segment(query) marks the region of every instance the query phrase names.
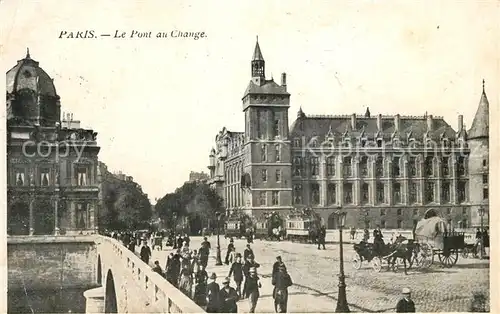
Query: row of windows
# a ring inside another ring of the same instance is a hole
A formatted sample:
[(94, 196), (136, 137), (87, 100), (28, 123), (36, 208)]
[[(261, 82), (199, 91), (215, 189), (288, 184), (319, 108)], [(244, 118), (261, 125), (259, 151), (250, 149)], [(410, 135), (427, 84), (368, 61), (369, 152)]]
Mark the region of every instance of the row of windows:
[[(271, 206), (278, 206), (279, 204), (279, 191), (272, 191), (271, 194)], [(262, 206), (268, 206), (267, 201), (267, 192), (263, 191), (259, 193), (259, 205)]]
[[(262, 139), (266, 137), (267, 133), (267, 119), (262, 119), (270, 112), (268, 111), (258, 111), (257, 114), (257, 136)], [(276, 118), (273, 119), (273, 124), (272, 133), (271, 137), (278, 138), (280, 137), (280, 119)]]
[[(293, 176), (305, 176), (305, 161), (303, 157), (297, 156), (293, 158)], [(433, 157), (429, 156), (425, 158), (424, 167), (424, 176), (433, 176), (437, 174), (437, 165)], [(352, 157), (344, 157), (342, 165), (342, 176), (349, 177), (354, 175), (353, 168), (353, 161)], [(312, 176), (316, 176), (320, 175), (320, 164), (319, 157), (310, 157), (310, 172)], [(378, 157), (375, 161), (375, 176), (381, 177), (384, 176), (384, 170), (389, 167), (384, 166), (384, 157)], [(402, 176), (401, 160), (398, 156), (392, 159), (391, 175), (396, 176)], [(327, 176), (336, 176), (336, 169), (335, 157), (328, 157), (326, 160), (326, 170)], [(369, 170), (368, 156), (364, 156), (360, 159), (359, 166), (359, 172), (362, 177), (368, 176)], [(419, 169), (416, 157), (410, 157), (408, 164), (408, 176), (417, 176), (418, 170)], [(450, 159), (447, 157), (441, 157), (441, 172), (442, 176), (450, 176)], [(459, 176), (466, 176), (466, 165), (464, 157), (458, 157), (456, 173)]]
[(465, 148), (469, 145), (462, 139), (458, 139), (456, 143), (446, 138), (441, 139), (438, 143), (430, 139), (425, 139), (423, 143), (413, 138), (410, 138), (406, 141), (402, 140), (399, 138), (394, 138), (389, 141), (380, 138), (373, 140), (366, 138), (360, 138), (356, 139), (348, 137), (344, 137), (336, 142), (333, 136), (327, 138), (325, 142), (321, 143), (318, 137), (316, 136), (309, 139), (301, 138), (293, 138), (293, 147), (297, 148), (302, 147), (304, 143), (313, 148), (322, 147), (331, 147), (336, 144), (340, 147), (365, 147), (382, 148), (387, 146), (397, 148), (405, 146), (412, 148), (420, 148), (422, 147), (431, 148), (440, 146), (446, 148), (450, 148), (454, 147)]
[(225, 180), (226, 178), (228, 184), (234, 183), (240, 181), (241, 175), (243, 172), (243, 166), (242, 162), (238, 162), (238, 163), (231, 165), (227, 166), (227, 168), (225, 172)]
[[(39, 169), (38, 173), (37, 180), (30, 175), (26, 176), (26, 169), (17, 168), (19, 169), (14, 169), (15, 186), (26, 186), (32, 184), (37, 184), (41, 186), (50, 186), (56, 184), (67, 184), (66, 180), (59, 182), (60, 178), (59, 178), (57, 173), (50, 168), (43, 168)], [(89, 171), (88, 167), (75, 167), (75, 181), (76, 185), (81, 186), (85, 186), (90, 184), (88, 173)]]
[(230, 187), (226, 187), (225, 192), (226, 190), (226, 197), (225, 199), (227, 207), (231, 208), (236, 207), (243, 206), (243, 201), (241, 189), (237, 186), (228, 186)]
[[(435, 182), (426, 182), (424, 186), (424, 193), (423, 197), (425, 203), (431, 203), (436, 201)], [(374, 202), (380, 204), (388, 203), (386, 190), (388, 186), (382, 183), (377, 183), (376, 188)], [(418, 203), (419, 184), (410, 181), (408, 188), (408, 204)], [(331, 183), (327, 185), (326, 197), (327, 204), (337, 204), (337, 184)], [(343, 204), (353, 204), (353, 183), (345, 183), (343, 186)], [(314, 205), (320, 204), (320, 185), (316, 183), (310, 184), (310, 203)], [(441, 186), (441, 203), (447, 203), (451, 202), (451, 192), (450, 194), (451, 183), (447, 182), (443, 182)], [(303, 204), (303, 188), (302, 184), (295, 184), (293, 187), (293, 198), (294, 204)], [(393, 202), (397, 204), (403, 202), (402, 195), (402, 187), (400, 183), (393, 183), (392, 190)], [(465, 202), (467, 197), (466, 190), (466, 182), (459, 181), (457, 187), (457, 197), (459, 203)], [(371, 195), (368, 182), (361, 184), (361, 203), (368, 203)]]
[[(261, 172), (261, 178), (263, 182), (267, 182), (268, 180), (268, 173), (267, 169), (262, 169)], [(279, 183), (280, 181), (281, 183), (281, 170), (275, 170), (274, 174), (275, 176), (275, 182)]]
[[(270, 161), (272, 160), (268, 160), (268, 145), (262, 143), (260, 153), (261, 151), (261, 161), (263, 162)], [(279, 144), (274, 144), (274, 161), (276, 162), (280, 162), (281, 160), (281, 145)]]

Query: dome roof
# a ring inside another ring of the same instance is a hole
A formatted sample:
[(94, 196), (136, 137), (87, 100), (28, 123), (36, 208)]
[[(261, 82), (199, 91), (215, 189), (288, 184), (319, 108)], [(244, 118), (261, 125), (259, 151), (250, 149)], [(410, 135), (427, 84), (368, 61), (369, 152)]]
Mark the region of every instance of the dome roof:
[(39, 63), (31, 58), (28, 50), (26, 57), (23, 59), (18, 61), (14, 67), (7, 72), (6, 77), (6, 89), (7, 93), (14, 93), (24, 89), (28, 89), (33, 91), (40, 95), (43, 95), (57, 97), (56, 90), (53, 81), (47, 73), (43, 69), (39, 67)]

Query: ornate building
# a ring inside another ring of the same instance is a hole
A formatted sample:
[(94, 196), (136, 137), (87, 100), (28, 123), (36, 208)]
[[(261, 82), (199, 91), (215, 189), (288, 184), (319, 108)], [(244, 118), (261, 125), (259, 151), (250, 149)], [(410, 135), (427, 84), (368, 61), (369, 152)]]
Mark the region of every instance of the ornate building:
[(28, 50), (26, 57), (6, 73), (7, 121), (7, 159), (8, 235), (33, 235), (94, 233), (97, 229), (97, 215), (99, 184), (98, 179), (98, 162), (97, 157), (99, 150), (96, 141), (97, 134), (93, 130), (80, 128), (79, 121), (74, 121), (69, 114), (61, 120), (60, 99), (56, 92), (53, 80), (49, 76), (30, 55)]
[(346, 224), (350, 226), (411, 229), (428, 208), (438, 209), (453, 227), (478, 226), (477, 208), (480, 204), (487, 209), (488, 200), (488, 102), (484, 91), (471, 129), (467, 132), (463, 122), (463, 116), (459, 116), (456, 132), (443, 118), (427, 114), (423, 116), (383, 115), (372, 115), (367, 108), (365, 114), (309, 116), (300, 109), (294, 122), (288, 127), (288, 112), (290, 95), (287, 91), (286, 74), (282, 74), (281, 85), (265, 78), (265, 63), (257, 41), (251, 65), (252, 77), (242, 99), (245, 118), (245, 132), (230, 132), (224, 128), (216, 137), (216, 144), (210, 154), (210, 184), (224, 197), (228, 211), (241, 210), (254, 217), (272, 210), (286, 215), (292, 207), (311, 207), (321, 215), (324, 224), (329, 228), (335, 228), (334, 212), (341, 208), (348, 212)]

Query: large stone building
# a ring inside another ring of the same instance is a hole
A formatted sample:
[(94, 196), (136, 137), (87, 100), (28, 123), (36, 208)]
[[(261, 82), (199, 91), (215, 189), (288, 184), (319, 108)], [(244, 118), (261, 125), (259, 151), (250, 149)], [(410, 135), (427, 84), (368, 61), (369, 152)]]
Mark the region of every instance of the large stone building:
[(25, 57), (6, 73), (7, 135), (7, 181), (8, 233), (14, 235), (69, 234), (94, 233), (97, 227), (98, 189), (98, 161), (97, 157), (99, 150), (96, 141), (97, 134), (93, 130), (80, 128), (79, 121), (72, 120), (72, 114), (61, 117), (60, 97), (57, 95), (53, 80), (30, 56), (29, 51)]
[(359, 227), (412, 228), (428, 208), (437, 209), (453, 227), (479, 226), (478, 209), (481, 205), (486, 211), (484, 221), (487, 225), (488, 206), (488, 102), (484, 89), (472, 127), (467, 133), (462, 116), (458, 116), (457, 131), (442, 118), (427, 114), (423, 116), (385, 115), (372, 115), (367, 108), (365, 114), (308, 116), (300, 109), (294, 122), (289, 127), (288, 114), (290, 95), (287, 90), (286, 74), (282, 73), (281, 84), (265, 79), (265, 62), (257, 41), (251, 65), (251, 79), (242, 99), (245, 124), (245, 132), (232, 132), (224, 128), (216, 137), (216, 143), (210, 154), (210, 183), (224, 199), (228, 211), (242, 211), (256, 218), (269, 211), (287, 214), (292, 208), (310, 207), (317, 211), (328, 228), (336, 228), (334, 211), (342, 209), (347, 212), (347, 225)]
[(191, 171), (189, 175), (189, 179), (188, 182), (204, 182), (208, 180), (209, 179), (209, 175), (206, 173), (202, 171), (203, 172), (199, 172)]

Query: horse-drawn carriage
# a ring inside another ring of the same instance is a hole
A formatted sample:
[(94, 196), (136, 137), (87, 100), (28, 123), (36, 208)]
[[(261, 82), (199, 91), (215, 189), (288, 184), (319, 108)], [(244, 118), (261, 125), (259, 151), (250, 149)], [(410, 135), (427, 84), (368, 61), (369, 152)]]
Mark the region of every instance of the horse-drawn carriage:
[(320, 230), (321, 226), (321, 218), (313, 209), (307, 208), (301, 209), (294, 209), (287, 217), (285, 221), (286, 234), (286, 238), (291, 241), (305, 242), (306, 243), (310, 242), (314, 243), (316, 240)]
[(437, 255), (440, 262), (444, 267), (451, 267), (457, 263), (459, 254), (465, 249), (465, 238), (464, 233), (458, 232), (454, 232), (448, 229), (446, 221), (436, 215), (437, 214), (431, 209), (426, 212), (426, 216), (423, 220), (419, 221), (415, 229), (415, 239), (418, 243), (417, 251), (414, 257), (417, 266), (424, 268), (428, 268), (434, 261), (434, 256)]
[(243, 237), (248, 235), (248, 233), (252, 231), (253, 226), (252, 222), (249, 216), (245, 214), (234, 214), (229, 216), (225, 224), (225, 238), (235, 237), (239, 239)]
[(413, 266), (417, 268), (427, 268), (431, 266), (434, 260), (434, 256), (437, 255), (441, 264), (445, 267), (451, 267), (457, 263), (458, 259), (458, 254), (463, 251), (465, 244), (463, 233), (452, 232), (448, 230), (446, 221), (439, 217), (434, 210), (429, 209), (422, 220), (417, 223), (414, 232), (414, 239), (407, 239), (401, 236), (394, 239), (393, 243), (387, 244), (383, 243), (377, 247), (376, 243), (368, 243), (363, 241), (358, 244), (354, 244), (354, 249), (356, 253), (352, 260), (354, 269), (360, 269), (363, 261), (370, 263), (373, 269), (378, 272), (382, 269), (383, 263), (394, 268), (399, 266), (399, 260), (404, 263), (405, 274), (407, 269), (406, 261), (409, 269)]
[(255, 239), (277, 240), (279, 241), (285, 237), (284, 221), (277, 212), (273, 212), (271, 213), (265, 213), (262, 218), (258, 220), (254, 223), (255, 233)]

